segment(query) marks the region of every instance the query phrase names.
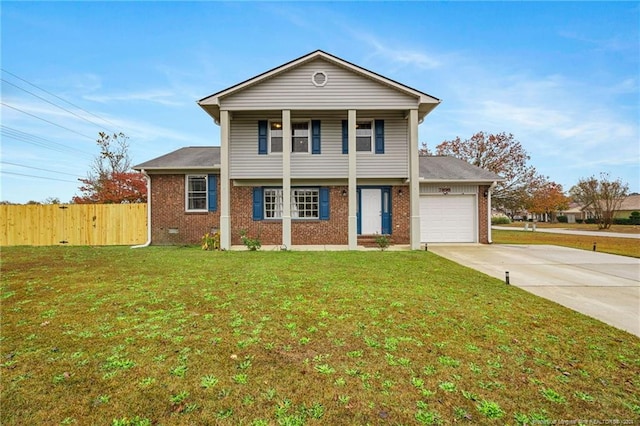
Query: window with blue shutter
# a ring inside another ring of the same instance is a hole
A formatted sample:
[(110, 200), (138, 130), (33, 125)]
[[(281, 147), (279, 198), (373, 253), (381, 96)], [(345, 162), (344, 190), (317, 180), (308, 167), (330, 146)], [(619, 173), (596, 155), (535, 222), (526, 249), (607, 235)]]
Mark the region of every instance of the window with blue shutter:
[(209, 174), (207, 178), (208, 178), (208, 211), (213, 212), (217, 210), (217, 175)]
[(321, 126), (319, 120), (312, 120), (311, 124), (312, 130), (312, 154), (321, 154)]
[(384, 120), (375, 120), (375, 154), (384, 154)]
[(267, 129), (268, 123), (266, 120), (258, 121), (258, 154), (262, 155), (266, 155), (268, 151), (268, 133)]
[(344, 154), (348, 154), (348, 120), (342, 120), (342, 153)]
[(253, 220), (259, 221), (263, 219), (263, 187), (253, 187)]
[(330, 212), (329, 193), (329, 188), (325, 187), (319, 188), (319, 220), (328, 220)]

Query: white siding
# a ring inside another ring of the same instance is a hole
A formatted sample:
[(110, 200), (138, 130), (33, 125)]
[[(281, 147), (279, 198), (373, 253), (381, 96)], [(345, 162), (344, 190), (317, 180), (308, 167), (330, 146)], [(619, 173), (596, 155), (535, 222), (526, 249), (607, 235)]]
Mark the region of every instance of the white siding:
[[(347, 119), (346, 111), (292, 111), (292, 120), (300, 119), (321, 120), (321, 154), (299, 153), (291, 153), (291, 177), (295, 179), (314, 178), (346, 178), (348, 174), (348, 156), (342, 153), (342, 120)], [(278, 111), (235, 113), (231, 123), (230, 150), (230, 179), (270, 178), (282, 178), (282, 154), (258, 155), (258, 120), (279, 119), (282, 114)], [(358, 119), (385, 119), (385, 154), (357, 153), (357, 178), (408, 178), (408, 158), (407, 123), (400, 112), (367, 111), (358, 113)]]
[(478, 185), (470, 185), (450, 184), (444, 183), (432, 184), (420, 184), (420, 194), (441, 194), (442, 192), (440, 188), (450, 188), (449, 194), (469, 194), (476, 195), (478, 190)]
[[(347, 109), (405, 109), (418, 108), (419, 102), (418, 98), (407, 94), (329, 62), (321, 59), (317, 59), (254, 85), (219, 100), (221, 109), (235, 110), (306, 109), (324, 110)], [(312, 74), (317, 71), (324, 71), (328, 77), (326, 85), (317, 88), (312, 82)]]

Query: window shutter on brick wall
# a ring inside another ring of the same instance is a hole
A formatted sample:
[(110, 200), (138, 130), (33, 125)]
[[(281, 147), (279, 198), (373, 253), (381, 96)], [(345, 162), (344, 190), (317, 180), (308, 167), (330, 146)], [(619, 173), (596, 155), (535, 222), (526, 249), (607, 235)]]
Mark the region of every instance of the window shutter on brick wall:
[(348, 121), (346, 120), (342, 120), (342, 153), (344, 154), (348, 154)]
[(259, 221), (263, 219), (263, 187), (253, 187), (253, 220)]
[(268, 151), (267, 144), (268, 133), (267, 130), (268, 123), (266, 120), (258, 121), (258, 154), (262, 155), (266, 155)]
[(319, 188), (319, 220), (329, 220), (330, 205), (329, 198), (329, 188), (325, 187)]
[(375, 154), (384, 154), (384, 120), (375, 120)]
[(217, 175), (209, 174), (208, 177), (208, 211), (216, 212), (217, 208)]
[(311, 124), (312, 130), (312, 154), (321, 154), (321, 127), (320, 120), (312, 120)]

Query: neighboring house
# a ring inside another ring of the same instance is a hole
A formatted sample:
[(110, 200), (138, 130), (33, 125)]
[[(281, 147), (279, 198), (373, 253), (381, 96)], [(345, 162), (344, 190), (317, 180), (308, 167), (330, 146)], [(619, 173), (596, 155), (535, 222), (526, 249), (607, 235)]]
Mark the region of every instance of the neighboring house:
[(418, 124), (441, 102), (436, 98), (321, 51), (316, 51), (200, 100), (199, 104), (220, 127), (220, 147), (194, 147), (184, 148), (134, 167), (150, 175), (151, 243), (158, 244), (197, 242), (205, 232), (220, 229), (222, 249), (241, 243), (239, 231), (244, 230), (251, 237), (259, 237), (263, 244), (289, 247), (297, 245), (344, 245), (353, 250), (368, 236), (388, 234), (393, 244), (406, 244), (417, 250), (424, 242), (490, 242), (489, 212), (491, 187), (500, 177), (459, 160), (447, 157), (418, 157)]
[(628, 219), (633, 211), (640, 212), (640, 194), (634, 194), (626, 197), (622, 202), (620, 208), (613, 217)]
[(567, 216), (567, 223), (576, 223), (576, 220), (580, 221), (584, 220), (588, 218), (588, 212), (584, 211), (581, 204), (573, 202), (571, 202), (567, 209), (558, 212), (558, 216)]

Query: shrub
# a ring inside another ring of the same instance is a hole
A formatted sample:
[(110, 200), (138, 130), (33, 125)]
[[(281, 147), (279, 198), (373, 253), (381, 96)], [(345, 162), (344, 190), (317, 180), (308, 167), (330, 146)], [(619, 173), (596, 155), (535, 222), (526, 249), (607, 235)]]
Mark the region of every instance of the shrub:
[(576, 219), (576, 223), (579, 224), (581, 224), (585, 221), (582, 219)]
[(632, 225), (632, 219), (630, 218), (613, 218), (612, 223), (616, 225)]
[(506, 224), (510, 224), (511, 222), (510, 218), (504, 215), (495, 215), (497, 216), (492, 216), (491, 220), (491, 224), (493, 225)]
[(594, 218), (587, 218), (589, 219), (585, 219), (584, 222), (586, 224), (597, 224), (598, 222), (598, 220)]
[(259, 236), (255, 238), (251, 238), (247, 236), (246, 230), (241, 230), (240, 232), (240, 236), (243, 243), (250, 251), (255, 251), (260, 249), (261, 247), (261, 242)]
[(388, 236), (384, 235), (377, 235), (375, 239), (376, 244), (378, 245), (381, 251), (383, 251), (387, 248), (389, 247), (390, 243)]
[(631, 222), (632, 225), (640, 225), (640, 212), (636, 211), (634, 211), (630, 214), (629, 218)]
[(201, 242), (201, 246), (203, 250), (220, 250), (220, 235), (219, 231), (214, 233), (207, 233), (202, 237)]
[(557, 221), (560, 223), (568, 223), (568, 217), (564, 215), (559, 215), (561, 216), (557, 216)]

